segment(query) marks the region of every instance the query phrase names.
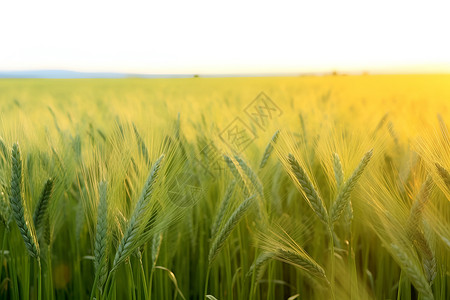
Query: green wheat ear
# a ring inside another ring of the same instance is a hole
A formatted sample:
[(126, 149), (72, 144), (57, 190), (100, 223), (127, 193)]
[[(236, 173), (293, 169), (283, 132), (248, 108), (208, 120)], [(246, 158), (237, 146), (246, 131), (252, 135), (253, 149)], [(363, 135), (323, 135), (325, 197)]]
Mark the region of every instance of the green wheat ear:
[(46, 228), (45, 230), (46, 223), (46, 219), (48, 216), (48, 212), (47, 214), (49, 201), (52, 193), (53, 185), (53, 181), (52, 179), (48, 179), (45, 184), (38, 202), (35, 209), (33, 216), (33, 221), (35, 228), (36, 232), (39, 232), (43, 227), (45, 232)]
[(414, 262), (408, 255), (407, 253), (403, 251), (400, 247), (395, 244), (391, 244), (391, 247), (395, 255), (396, 255), (403, 270), (410, 280), (411, 282), (424, 299), (430, 300), (434, 298), (430, 285), (426, 278), (421, 271)]
[(0, 219), (3, 224), (8, 231), (9, 229), (9, 224), (11, 220), (11, 212), (8, 201), (5, 196), (3, 192), (1, 192), (0, 195)]
[(251, 183), (258, 193), (259, 197), (260, 196), (262, 200), (264, 197), (263, 187), (258, 177), (255, 173), (245, 161), (240, 157), (236, 155), (235, 154), (235, 159), (238, 163), (240, 167), (243, 171), (246, 176), (247, 176)]
[(96, 275), (98, 279), (98, 288), (102, 291), (103, 286), (106, 280), (108, 272), (107, 247), (108, 235), (108, 219), (107, 192), (107, 183), (102, 181), (99, 185), (99, 201), (97, 217), (97, 222), (95, 240), (95, 246), (94, 248), (95, 258), (94, 262)]
[(308, 203), (319, 218), (324, 224), (328, 224), (328, 213), (322, 199), (317, 192), (308, 176), (292, 154), (288, 154), (288, 161), (290, 165), (295, 178), (301, 186), (308, 201)]
[(226, 211), (228, 207), (234, 191), (236, 185), (236, 181), (232, 181), (229, 185), (226, 190), (225, 195), (220, 205), (216, 216), (213, 224), (211, 228), (211, 236), (215, 236), (220, 226), (225, 215)]
[(217, 236), (211, 246), (208, 258), (210, 265), (214, 261), (224, 244), (226, 240), (230, 235), (239, 222), (244, 216), (247, 211), (251, 206), (256, 195), (254, 194), (248, 198), (235, 210), (221, 230), (218, 232)]
[(147, 163), (150, 163), (149, 154), (148, 155), (148, 150), (143, 139), (139, 133), (139, 132), (137, 129), (137, 128), (133, 122), (132, 124), (133, 128), (138, 144), (139, 148), (139, 152)]
[(423, 268), (429, 283), (432, 283), (436, 275), (436, 263), (435, 256), (431, 247), (421, 228), (423, 220), (422, 215), (431, 193), (432, 189), (432, 181), (429, 175), (422, 186), (420, 191), (412, 205), (406, 225), (406, 232), (408, 237), (418, 250), (422, 258)]
[(341, 161), (337, 153), (334, 153), (333, 156), (333, 166), (335, 177), (336, 183), (338, 190), (339, 190), (342, 185), (344, 181), (344, 175), (342, 166)]
[(450, 172), (441, 165), (439, 163), (435, 163), (435, 165), (439, 175), (442, 179), (447, 188), (450, 189)]
[(281, 248), (274, 252), (274, 257), (282, 261), (293, 265), (308, 272), (313, 275), (319, 278), (323, 278), (328, 284), (328, 280), (325, 273), (324, 269), (313, 259), (307, 255), (301, 255), (295, 251), (287, 249), (281, 249)]
[(251, 194), (250, 193), (244, 179), (241, 175), (233, 161), (229, 156), (224, 155), (224, 159), (226, 163), (232, 174), (243, 190), (245, 196), (249, 196)]
[(350, 195), (355, 187), (358, 180), (363, 173), (373, 154), (373, 149), (366, 153), (355, 170), (351, 176), (342, 186), (338, 195), (331, 208), (330, 215), (330, 219), (331, 223), (335, 222), (339, 219), (343, 212), (345, 208), (349, 205), (350, 199)]
[(264, 168), (268, 161), (273, 151), (273, 145), (277, 142), (279, 134), (280, 131), (278, 129), (272, 137), (271, 140), (266, 147), (259, 167), (260, 169)]
[(152, 267), (154, 268), (156, 265), (157, 260), (159, 256), (163, 235), (162, 233), (158, 233), (153, 236), (151, 248)]
[(251, 266), (249, 270), (245, 276), (250, 277), (253, 273), (257, 277), (255, 277), (257, 281), (260, 281), (264, 274), (266, 264), (271, 260), (274, 258), (275, 254), (271, 252), (264, 252), (259, 255)]
[[(153, 165), (139, 199), (129, 221), (123, 237), (117, 249), (113, 263), (112, 271), (116, 269), (120, 263), (124, 261), (129, 256), (138, 248), (141, 237), (139, 234), (142, 224), (140, 224), (141, 221), (146, 212), (147, 205), (151, 198), (153, 193), (153, 191), (164, 156), (164, 153)], [(157, 216), (152, 216), (150, 220)], [(152, 221), (149, 225), (153, 226)]]
[(14, 143), (12, 151), (12, 170), (11, 183), (10, 206), (15, 220), (17, 224), (25, 244), (27, 250), (32, 257), (39, 258), (40, 251), (35, 231), (31, 224), (28, 220), (27, 211), (23, 201), (21, 193), (22, 177), (22, 164), (20, 152), (18, 144)]

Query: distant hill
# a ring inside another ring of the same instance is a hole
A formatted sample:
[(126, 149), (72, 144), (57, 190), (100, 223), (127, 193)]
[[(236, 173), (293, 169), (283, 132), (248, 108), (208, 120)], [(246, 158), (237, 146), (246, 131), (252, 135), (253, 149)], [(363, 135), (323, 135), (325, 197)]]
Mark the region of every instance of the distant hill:
[(147, 78), (179, 78), (194, 77), (194, 74), (180, 74), (182, 75), (174, 74), (161, 74), (131, 74), (125, 73), (103, 72), (82, 72), (63, 70), (25, 70), (21, 71), (0, 71), (0, 78), (38, 78), (61, 79), (66, 79), (99, 78), (126, 78), (130, 77)]

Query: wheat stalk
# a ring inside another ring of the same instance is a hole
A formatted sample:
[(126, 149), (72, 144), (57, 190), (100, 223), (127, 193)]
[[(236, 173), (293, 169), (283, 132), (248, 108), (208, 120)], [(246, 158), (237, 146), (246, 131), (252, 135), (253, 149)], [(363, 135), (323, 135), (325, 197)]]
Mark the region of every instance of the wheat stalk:
[(349, 227), (351, 225), (353, 218), (353, 206), (351, 201), (349, 201), (349, 202), (345, 209), (343, 219), (344, 217), (344, 224)]
[(330, 213), (330, 222), (333, 223), (337, 221), (340, 217), (345, 208), (349, 205), (350, 195), (356, 185), (357, 182), (370, 160), (373, 154), (373, 149), (366, 153), (353, 173), (349, 179), (345, 182), (340, 191), (335, 201), (333, 202)]
[(163, 235), (162, 233), (158, 233), (160, 234), (155, 234), (152, 240), (152, 250), (151, 254), (152, 260), (152, 266), (154, 267), (156, 264), (159, 254), (161, 246)]
[(2, 162), (7, 162), (9, 159), (9, 152), (2, 138), (0, 136), (0, 152), (2, 156)]
[(422, 232), (418, 231), (412, 239), (414, 244), (419, 251), (421, 255), (422, 259), (422, 265), (427, 279), (430, 284), (432, 283), (436, 275), (436, 263), (435, 256), (429, 244), (429, 243), (425, 237)]
[(38, 202), (35, 209), (33, 216), (33, 222), (37, 233), (38, 232), (39, 232), (41, 228), (45, 228), (46, 223), (45, 222), (48, 213), (47, 213), (49, 201), (52, 193), (53, 185), (53, 181), (52, 179), (48, 179), (45, 184)]
[(233, 194), (235, 186), (236, 186), (236, 181), (232, 181), (228, 186), (223, 199), (218, 210), (218, 212), (214, 222), (211, 228), (211, 236), (215, 236), (215, 235), (221, 224), (226, 211), (229, 206), (229, 204)]
[(27, 218), (27, 211), (23, 201), (21, 193), (22, 179), (22, 164), (19, 147), (17, 143), (14, 143), (12, 151), (12, 170), (11, 183), (10, 206), (12, 210), (14, 217), (19, 229), (23, 239), (27, 250), (32, 257), (39, 258), (40, 251), (39, 250), (39, 246), (35, 232), (32, 226)]
[(246, 275), (248, 277), (249, 277), (253, 274), (257, 275), (255, 276), (257, 281), (261, 280), (261, 279), (264, 274), (265, 267), (267, 262), (274, 258), (274, 253), (270, 252), (262, 252), (264, 253), (260, 254), (250, 268)]
[(407, 254), (400, 249), (397, 245), (391, 243), (391, 248), (393, 249), (394, 253), (398, 259), (403, 271), (404, 271), (414, 286), (423, 297), (425, 299), (430, 300), (434, 299), (434, 297), (430, 286), (427, 280), (421, 271), (413, 261), (409, 258)]
[(272, 137), (271, 140), (266, 147), (259, 167), (260, 169), (264, 168), (267, 163), (270, 156), (273, 151), (273, 145), (277, 142), (279, 134), (279, 130), (278, 129)]
[(77, 241), (80, 240), (82, 231), (85, 224), (85, 216), (83, 207), (83, 203), (82, 201), (78, 201), (78, 204), (76, 205), (75, 222), (75, 237)]
[(147, 163), (149, 163), (150, 162), (147, 148), (144, 141), (138, 131), (134, 123), (132, 123), (133, 128), (139, 147), (139, 152)]
[(107, 193), (107, 183), (103, 181), (99, 183), (99, 203), (97, 213), (97, 221), (96, 230), (94, 251), (95, 257), (94, 263), (96, 275), (98, 280), (97, 287), (102, 291), (103, 286), (106, 280), (108, 273), (107, 249), (108, 235), (108, 216)]
[(438, 173), (442, 179), (447, 188), (450, 189), (450, 174), (443, 166), (438, 163), (435, 163), (435, 165), (437, 169)]
[(235, 210), (221, 230), (218, 232), (217, 236), (212, 244), (210, 249), (208, 258), (210, 265), (217, 256), (224, 244), (226, 240), (230, 235), (234, 229), (250, 207), (253, 202), (255, 195), (253, 195), (248, 198)]
[(450, 135), (447, 126), (442, 117), (441, 114), (437, 114), (437, 116), (441, 132), (447, 147), (450, 143)]
[(388, 131), (390, 135), (393, 140), (396, 147), (399, 148), (399, 141), (397, 133), (392, 122), (390, 120), (388, 123)]
[(250, 181), (257, 191), (262, 200), (264, 198), (263, 187), (258, 177), (243, 159), (236, 155), (235, 158), (241, 168), (246, 176), (250, 179)]
[(327, 283), (328, 281), (324, 269), (316, 262), (312, 258), (305, 254), (301, 255), (293, 251), (284, 249), (278, 249), (274, 254), (277, 259), (283, 261), (298, 267), (317, 277), (325, 279)]
[(50, 223), (50, 219), (48, 214), (45, 216), (43, 230), (43, 234), (44, 242), (48, 245), (52, 244), (51, 243), (51, 236)]
[(6, 199), (5, 201), (5, 196), (3, 192), (1, 192), (0, 207), (0, 218), (2, 223), (3, 223), (7, 230), (9, 230), (9, 225), (11, 218), (11, 211), (8, 203)]
[(375, 129), (372, 134), (372, 136), (375, 136), (378, 131), (383, 127), (387, 120), (389, 115), (388, 111), (387, 113), (385, 113), (378, 123)]
[(436, 275), (436, 263), (434, 254), (428, 241), (421, 230), (422, 218), (423, 211), (427, 202), (428, 202), (431, 192), (432, 186), (432, 181), (429, 175), (422, 186), (420, 191), (413, 204), (410, 211), (406, 226), (406, 231), (407, 235), (416, 247), (421, 255), (422, 259), (423, 268), (429, 283), (432, 283)]
[(314, 187), (311, 181), (306, 173), (300, 165), (292, 154), (288, 154), (288, 161), (291, 167), (291, 169), (297, 180), (300, 184), (304, 192), (307, 199), (308, 203), (313, 210), (318, 216), (323, 223), (328, 225), (328, 214), (325, 206), (323, 201)]
[(344, 181), (344, 175), (342, 166), (341, 161), (337, 153), (334, 153), (333, 156), (333, 166), (337, 187), (339, 190)]
[(130, 219), (123, 237), (117, 249), (114, 260), (112, 270), (116, 269), (120, 263), (124, 261), (133, 251), (136, 247), (140, 238), (139, 234), (140, 223), (142, 218), (145, 214), (146, 209), (149, 201), (152, 195), (153, 191), (158, 175), (164, 155), (161, 156), (153, 165), (142, 192)]
[(407, 221), (406, 226), (406, 231), (408, 236), (413, 237), (420, 231), (420, 225), (422, 221), (422, 214), (426, 204), (428, 202), (431, 191), (432, 186), (432, 182), (431, 177), (428, 176), (424, 183), (422, 185), (421, 189), (414, 202), (410, 210), (410, 214)]
[(240, 184), (243, 190), (245, 196), (247, 196), (250, 194), (245, 182), (243, 178), (238, 170), (235, 165), (231, 158), (225, 155), (224, 154), (224, 159), (228, 167), (235, 178)]

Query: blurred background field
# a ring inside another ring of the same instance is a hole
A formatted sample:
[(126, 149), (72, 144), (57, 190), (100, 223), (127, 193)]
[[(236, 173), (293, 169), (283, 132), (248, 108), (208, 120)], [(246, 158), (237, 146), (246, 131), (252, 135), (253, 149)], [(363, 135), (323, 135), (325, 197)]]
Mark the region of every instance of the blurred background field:
[[(0, 299), (65, 299), (69, 298), (172, 299), (308, 299), (448, 299), (450, 292), (449, 261), (450, 239), (450, 140), (447, 125), (450, 121), (450, 75), (335, 75), (322, 76), (148, 79), (0, 79), (0, 185), (2, 193), (2, 258)], [(19, 144), (23, 169), (21, 178), (25, 222), (41, 248), (39, 259), (32, 255), (15, 223), (14, 206), (14, 161), (11, 155), (14, 142)], [(54, 181), (48, 209), (41, 212), (48, 221), (39, 229), (30, 219), (38, 209), (42, 189), (48, 177)], [(233, 143), (236, 125), (244, 129), (248, 142), (238, 147)], [(154, 189), (140, 196), (146, 179), (155, 183)], [(142, 215), (133, 218), (139, 203), (143, 204)], [(131, 231), (135, 240), (127, 244), (127, 234)], [(104, 232), (107, 239), (99, 240), (97, 232)], [(130, 251), (120, 256), (122, 246)], [(101, 207), (103, 194), (107, 200)]]
[(334, 76), (210, 78), (156, 79), (76, 79), (72, 80), (60, 79), (8, 79), (0, 81), (0, 104), (4, 130), (12, 124), (32, 122), (35, 130), (42, 130), (46, 127), (51, 128), (53, 121), (49, 107), (58, 118), (61, 128), (76, 131), (89, 124), (109, 129), (116, 118), (127, 119), (146, 127), (151, 124), (163, 124), (174, 118), (180, 113), (187, 128), (201, 120), (209, 126), (203, 130), (208, 130), (215, 126), (219, 130), (227, 125), (236, 115), (245, 118), (244, 109), (262, 92), (266, 93), (280, 108), (284, 113), (278, 120), (282, 126), (298, 124), (299, 113), (304, 115), (312, 128), (325, 120), (332, 121), (336, 119), (351, 126), (358, 125), (374, 127), (385, 114), (389, 114), (390, 120), (401, 133), (400, 136), (411, 136), (420, 129), (423, 122), (435, 122), (436, 113), (446, 116), (449, 112), (450, 75), (373, 75), (351, 76), (339, 75)]

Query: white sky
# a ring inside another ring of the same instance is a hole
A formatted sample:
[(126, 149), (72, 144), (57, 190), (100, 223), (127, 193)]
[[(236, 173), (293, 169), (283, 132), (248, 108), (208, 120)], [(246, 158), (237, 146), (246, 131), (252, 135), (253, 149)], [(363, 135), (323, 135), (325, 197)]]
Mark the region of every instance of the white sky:
[(47, 69), (66, 69), (82, 71), (108, 71), (150, 73), (260, 73), (342, 71), (450, 72), (450, 5), (442, 1), (316, 1), (212, 1), (187, 0), (183, 1), (130, 1), (96, 0), (58, 1), (42, 0), (32, 1), (0, 0), (0, 70)]

